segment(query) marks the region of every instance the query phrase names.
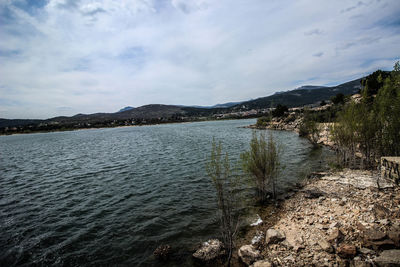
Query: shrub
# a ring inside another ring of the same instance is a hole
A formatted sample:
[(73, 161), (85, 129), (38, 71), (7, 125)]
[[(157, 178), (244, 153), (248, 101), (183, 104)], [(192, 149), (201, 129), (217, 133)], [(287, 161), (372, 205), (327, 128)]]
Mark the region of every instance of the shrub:
[(272, 116), (275, 117), (282, 117), (285, 113), (286, 112), (288, 111), (288, 107), (280, 104), (278, 104), (274, 110), (272, 112)]
[(262, 204), (267, 200), (268, 187), (271, 187), (273, 199), (276, 199), (276, 180), (280, 170), (280, 150), (277, 146), (271, 134), (269, 136), (267, 141), (263, 132), (257, 135), (254, 131), (250, 144), (250, 150), (241, 154), (242, 164), (243, 170), (251, 177), (255, 183), (257, 191), (258, 199)]
[(213, 139), (212, 145), (211, 156), (206, 166), (206, 170), (216, 190), (217, 199), (217, 203), (219, 211), (219, 217), (221, 229), (222, 240), (228, 253), (228, 267), (234, 247), (234, 240), (237, 233), (239, 222), (239, 204), (238, 197), (235, 190), (237, 186), (236, 181), (232, 174), (227, 152), (223, 157), (221, 142), (217, 145)]
[(268, 123), (272, 120), (270, 119), (272, 118), (268, 117), (263, 116), (263, 117), (258, 118), (256, 124), (257, 127), (264, 127), (268, 125)]
[(340, 93), (337, 94), (337, 95), (331, 98), (332, 103), (336, 105), (339, 104), (343, 104), (345, 102), (345, 98), (344, 94)]

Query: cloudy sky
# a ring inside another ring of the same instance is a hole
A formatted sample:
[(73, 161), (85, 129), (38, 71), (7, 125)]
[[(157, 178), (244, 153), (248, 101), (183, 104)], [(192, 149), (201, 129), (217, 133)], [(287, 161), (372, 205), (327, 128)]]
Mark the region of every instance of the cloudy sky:
[(59, 115), (73, 115), (77, 113), (114, 112), (125, 106), (139, 106), (152, 103), (193, 105), (205, 105), (256, 98), (308, 84), (319, 85), (334, 85), (360, 77), (379, 68), (389, 70), (400, 57), (400, 0), (331, 1), (319, 0), (117, 0), (0, 0), (0, 118), (46, 118)]

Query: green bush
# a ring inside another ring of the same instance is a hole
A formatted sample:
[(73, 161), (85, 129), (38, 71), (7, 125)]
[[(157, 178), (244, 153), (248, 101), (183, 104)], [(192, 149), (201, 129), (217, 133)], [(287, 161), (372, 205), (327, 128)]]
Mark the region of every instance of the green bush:
[(272, 112), (272, 116), (275, 117), (282, 117), (285, 113), (286, 112), (288, 111), (288, 107), (280, 104), (278, 104), (274, 110)]
[(212, 145), (211, 156), (206, 166), (206, 170), (216, 190), (217, 201), (219, 212), (219, 217), (221, 229), (222, 240), (228, 253), (228, 257), (227, 261), (229, 265), (234, 247), (234, 242), (239, 223), (239, 198), (236, 190), (237, 186), (237, 180), (231, 171), (228, 154), (223, 155), (221, 142), (217, 145), (213, 139)]
[(264, 127), (268, 125), (268, 124), (271, 120), (271, 118), (269, 117), (264, 117), (266, 116), (262, 117), (261, 117), (257, 119), (256, 126), (259, 127)]
[(273, 198), (276, 199), (276, 181), (281, 167), (280, 158), (280, 149), (276, 144), (271, 133), (269, 136), (267, 141), (263, 132), (258, 135), (254, 130), (250, 145), (250, 150), (241, 154), (242, 166), (245, 173), (252, 177), (257, 189), (258, 200), (263, 203), (267, 200), (268, 188), (271, 188)]

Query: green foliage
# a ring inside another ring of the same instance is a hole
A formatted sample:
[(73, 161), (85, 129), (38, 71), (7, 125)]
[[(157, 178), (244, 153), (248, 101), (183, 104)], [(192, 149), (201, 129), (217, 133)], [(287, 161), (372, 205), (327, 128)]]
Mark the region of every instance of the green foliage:
[(217, 200), (221, 230), (222, 240), (228, 252), (228, 266), (230, 261), (234, 247), (234, 240), (237, 233), (239, 222), (239, 198), (236, 192), (238, 178), (232, 175), (228, 154), (223, 155), (221, 143), (216, 144), (215, 140), (213, 140), (212, 145), (211, 156), (206, 166), (206, 170), (216, 190)]
[[(360, 103), (356, 103), (352, 102), (346, 105), (342, 112), (340, 112), (337, 122), (332, 130), (333, 139), (338, 146), (338, 151), (341, 156), (341, 161), (347, 166), (355, 166), (355, 153), (360, 151), (362, 155), (361, 162), (363, 167), (371, 167), (375, 165), (375, 159), (381, 156), (400, 156), (400, 70), (398, 61), (389, 76), (385, 72), (379, 71), (373, 73), (364, 81), (363, 98)], [(376, 93), (376, 97), (371, 96)]]
[(336, 105), (339, 104), (343, 104), (345, 102), (345, 98), (344, 94), (340, 93), (337, 94), (337, 95), (331, 98), (332, 103)]
[(259, 118), (258, 117), (256, 124), (257, 127), (264, 127), (268, 125), (268, 124), (271, 120), (271, 118), (269, 117), (264, 116)]
[(325, 100), (322, 100), (320, 104), (320, 106), (325, 106), (327, 103), (326, 104)]
[(310, 112), (306, 110), (304, 113), (303, 120), (299, 127), (299, 135), (304, 137), (308, 137), (311, 142), (314, 146), (317, 146), (320, 135), (320, 129), (318, 124), (313, 117), (315, 117)]
[(271, 187), (273, 199), (276, 199), (276, 180), (280, 171), (281, 166), (280, 159), (280, 149), (276, 144), (271, 133), (269, 136), (267, 141), (265, 135), (262, 131), (258, 136), (254, 130), (250, 145), (250, 150), (241, 154), (242, 166), (245, 173), (252, 177), (257, 189), (258, 199), (262, 204), (267, 200), (268, 188)]
[(361, 84), (363, 88), (362, 92), (365, 97), (369, 97), (378, 93), (379, 89), (383, 87), (386, 79), (390, 76), (390, 72), (379, 70), (377, 70), (363, 79), (362, 81), (361, 79)]
[(280, 104), (278, 104), (274, 110), (272, 112), (272, 116), (275, 117), (282, 117), (285, 113), (286, 112), (288, 111), (288, 107)]
[(374, 111), (377, 117), (379, 127), (378, 131), (379, 145), (379, 154), (389, 156), (400, 156), (400, 75), (399, 62), (397, 62), (389, 78), (386, 79), (383, 87), (379, 90), (374, 102)]

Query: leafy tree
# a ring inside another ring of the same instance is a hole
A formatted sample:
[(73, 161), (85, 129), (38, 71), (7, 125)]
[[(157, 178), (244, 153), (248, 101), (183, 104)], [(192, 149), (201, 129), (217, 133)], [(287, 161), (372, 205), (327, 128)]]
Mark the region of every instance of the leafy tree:
[(339, 104), (343, 104), (345, 100), (345, 98), (344, 94), (340, 93), (337, 94), (337, 95), (331, 98), (332, 103), (336, 105)]
[(362, 81), (361, 79), (361, 85), (363, 86), (363, 90), (362, 91), (365, 95), (367, 97), (377, 94), (379, 89), (383, 87), (384, 84), (386, 79), (390, 76), (390, 72), (379, 70), (377, 70), (363, 79)]
[(278, 104), (274, 110), (272, 112), (272, 116), (275, 117), (282, 117), (285, 113), (286, 112), (288, 111), (288, 107), (280, 104)]
[(263, 132), (258, 135), (254, 130), (250, 145), (250, 150), (243, 153), (241, 155), (243, 170), (254, 180), (257, 191), (258, 199), (262, 204), (267, 200), (268, 188), (271, 187), (273, 199), (276, 199), (276, 182), (280, 169), (281, 164), (280, 161), (280, 149), (276, 144), (271, 133), (269, 136), (267, 141)]
[(299, 136), (307, 137), (311, 142), (314, 146), (318, 146), (318, 142), (320, 137), (320, 128), (318, 123), (313, 119), (312, 119), (310, 115), (305, 112), (303, 119), (299, 127)]
[(223, 157), (221, 143), (217, 144), (213, 139), (212, 145), (211, 156), (207, 165), (206, 166), (207, 173), (211, 180), (216, 190), (217, 200), (221, 230), (222, 240), (228, 252), (228, 264), (229, 266), (234, 246), (234, 242), (237, 232), (239, 224), (239, 214), (238, 209), (239, 203), (237, 194), (234, 192), (237, 186), (237, 182), (231, 171), (228, 154), (226, 153)]
[[(348, 165), (352, 164), (354, 166), (356, 152), (361, 152), (362, 156), (361, 161), (363, 167), (371, 167), (376, 164), (375, 159), (381, 156), (400, 156), (400, 150), (400, 65), (398, 61), (389, 77), (386, 72), (378, 71), (373, 73), (363, 82), (365, 86), (362, 93), (363, 97), (361, 103), (356, 103), (352, 102), (345, 106), (342, 112), (339, 113), (338, 119), (332, 130), (333, 138), (338, 146), (338, 150), (342, 157), (343, 162)], [(376, 97), (372, 96), (376, 93)], [(385, 77), (384, 81), (382, 77)]]
[(382, 88), (378, 92), (377, 96), (374, 100), (374, 111), (376, 115), (376, 118), (379, 124), (378, 136), (379, 140), (379, 155), (392, 156), (400, 156), (400, 65), (397, 61), (389, 77), (387, 77)]

